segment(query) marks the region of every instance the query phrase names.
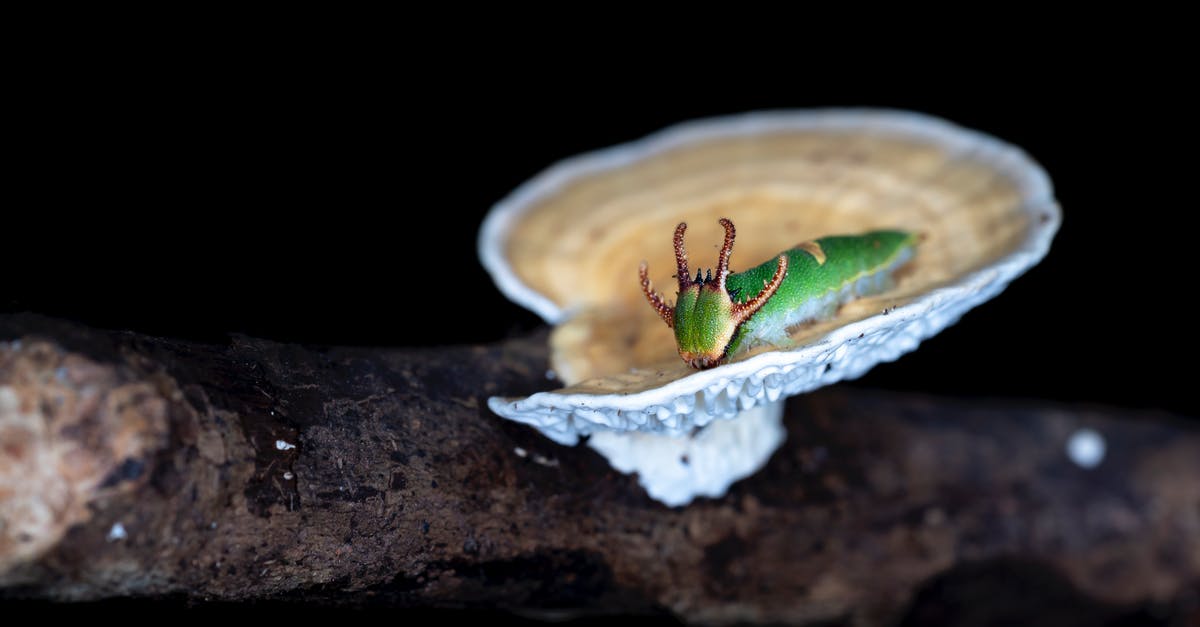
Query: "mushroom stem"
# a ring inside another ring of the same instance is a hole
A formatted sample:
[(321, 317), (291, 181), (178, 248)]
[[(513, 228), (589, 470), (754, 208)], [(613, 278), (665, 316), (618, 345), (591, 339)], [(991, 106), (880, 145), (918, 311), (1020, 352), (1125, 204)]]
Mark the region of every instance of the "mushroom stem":
[(722, 217), (718, 222), (725, 228), (725, 239), (718, 258), (717, 273), (717, 288), (723, 291), (726, 289), (726, 278), (729, 273), (729, 260), (733, 245), (736, 232), (733, 223), (727, 218)]
[(685, 290), (691, 283), (687, 259), (687, 255), (684, 246), (684, 236), (687, 226), (686, 222), (682, 222), (677, 225), (675, 230), (673, 242), (677, 265), (677, 274), (679, 289), (681, 291)]
[(757, 295), (745, 303), (733, 304), (733, 314), (735, 321), (739, 324), (752, 316), (765, 304), (781, 285), (788, 269), (788, 255), (781, 254), (778, 259), (778, 264), (772, 279), (768, 282), (764, 281), (764, 289)]
[(653, 290), (652, 284), (648, 276), (648, 267), (644, 260), (640, 265), (639, 270), (639, 275), (642, 288), (645, 295), (652, 306), (666, 323), (668, 327), (674, 328), (674, 313), (671, 307), (667, 305), (660, 294)]
[(656, 433), (599, 431), (592, 434), (586, 445), (605, 457), (614, 468), (623, 473), (636, 474), (638, 481), (651, 497), (671, 507), (686, 505), (698, 497), (721, 498), (734, 482), (754, 473), (763, 466), (786, 439), (786, 430), (783, 425), (784, 402), (780, 400), (760, 404), (740, 412), (732, 419), (714, 420), (705, 427), (682, 437)]

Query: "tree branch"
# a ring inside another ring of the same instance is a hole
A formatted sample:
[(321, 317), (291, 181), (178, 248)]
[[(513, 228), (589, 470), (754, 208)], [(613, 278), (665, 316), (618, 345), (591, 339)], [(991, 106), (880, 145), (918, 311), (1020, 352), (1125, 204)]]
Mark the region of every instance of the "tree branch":
[[(1099, 613), (1200, 592), (1200, 431), (1186, 422), (1163, 414), (1012, 402), (973, 402), (837, 387), (790, 400), (787, 411), (788, 441), (762, 472), (735, 485), (727, 497), (673, 509), (658, 504), (586, 447), (564, 448), (488, 412), (485, 398), (547, 389), (545, 333), (488, 346), (423, 349), (310, 349), (247, 338), (212, 346), (94, 329), (34, 316), (0, 316), (0, 351), (0, 598), (91, 599), (177, 595), (210, 599), (301, 599), (321, 603), (366, 603), (402, 606), (496, 606), (521, 610), (564, 608), (580, 612), (663, 611), (702, 621), (894, 620), (932, 577), (987, 560), (1017, 558), (1045, 576), (1059, 576)], [(1082, 426), (1098, 430), (1109, 443), (1109, 454), (1095, 470), (1075, 466), (1063, 452), (1068, 435)]]

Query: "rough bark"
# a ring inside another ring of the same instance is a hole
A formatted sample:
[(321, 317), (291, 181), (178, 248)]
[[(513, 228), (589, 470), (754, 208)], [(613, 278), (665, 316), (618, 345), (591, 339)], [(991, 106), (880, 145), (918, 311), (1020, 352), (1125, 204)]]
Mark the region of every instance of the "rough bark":
[[(669, 612), (689, 620), (880, 623), (935, 610), (912, 601), (976, 580), (1043, 581), (1077, 620), (1161, 609), (1188, 621), (1200, 584), (1200, 433), (1195, 424), (1163, 414), (1030, 403), (965, 401), (837, 387), (790, 400), (787, 411), (788, 441), (760, 473), (735, 485), (726, 497), (672, 509), (656, 503), (587, 447), (563, 448), (486, 410), (486, 397), (547, 389), (545, 334), (485, 346), (426, 349), (311, 349), (243, 337), (216, 346), (95, 330), (34, 316), (0, 316), (0, 345), (0, 598), (92, 600), (109, 598), (294, 599), (327, 604), (506, 608), (526, 611)], [(1104, 434), (1110, 450), (1099, 468), (1075, 466), (1063, 452), (1069, 434), (1086, 425)]]

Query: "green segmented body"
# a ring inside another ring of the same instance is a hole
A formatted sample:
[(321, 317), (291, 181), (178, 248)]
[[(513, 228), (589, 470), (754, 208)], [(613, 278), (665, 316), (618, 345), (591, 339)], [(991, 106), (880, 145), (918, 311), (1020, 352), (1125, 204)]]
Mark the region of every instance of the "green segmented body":
[(691, 278), (683, 245), (684, 223), (677, 225), (674, 242), (679, 286), (678, 298), (674, 306), (668, 305), (650, 284), (644, 262), (640, 269), (642, 288), (651, 305), (674, 331), (680, 356), (695, 368), (715, 366), (741, 350), (758, 344), (789, 345), (787, 329), (799, 323), (832, 315), (840, 304), (855, 297), (878, 293), (890, 286), (892, 273), (913, 255), (918, 238), (915, 234), (896, 230), (880, 230), (857, 235), (830, 236), (802, 244), (742, 273), (730, 273), (728, 269), (735, 232), (732, 222), (723, 218), (720, 222), (727, 232), (714, 276), (710, 273)]
[[(784, 252), (789, 260), (787, 272), (778, 289), (757, 312), (744, 322), (726, 351), (731, 356), (749, 340), (778, 341), (780, 333), (786, 333), (786, 328), (806, 320), (827, 317), (834, 313), (838, 305), (855, 297), (879, 293), (889, 286), (890, 272), (910, 258), (917, 239), (916, 234), (892, 230), (881, 230), (858, 235), (825, 236), (814, 242), (824, 254), (824, 263), (819, 263), (817, 256), (803, 248), (793, 248)], [(777, 270), (778, 258), (767, 261), (751, 269), (727, 276), (728, 292), (738, 295), (737, 301), (743, 301), (758, 295)]]

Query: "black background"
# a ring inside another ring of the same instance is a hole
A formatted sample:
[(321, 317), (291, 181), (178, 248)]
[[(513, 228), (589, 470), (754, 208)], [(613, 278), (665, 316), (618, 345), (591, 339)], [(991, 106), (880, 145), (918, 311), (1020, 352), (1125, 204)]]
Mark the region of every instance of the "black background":
[[(18, 126), (32, 140), (20, 145), (12, 172), (17, 193), (5, 204), (3, 311), (31, 310), (102, 326), (216, 342), (235, 332), (305, 343), (404, 346), (495, 341), (536, 327), (540, 320), (502, 297), (476, 260), (475, 237), (485, 211), (514, 187), (561, 158), (637, 138), (682, 120), (759, 109), (841, 106), (893, 107), (937, 115), (1021, 146), (1049, 171), (1064, 211), (1064, 224), (1046, 260), (952, 327), (897, 362), (879, 366), (855, 385), (977, 397), (1024, 397), (1198, 413), (1192, 395), (1195, 307), (1186, 303), (1195, 283), (1191, 180), (1184, 105), (1161, 79), (1064, 62), (1034, 76), (1024, 67), (998, 67), (974, 72), (843, 74), (822, 82), (801, 72), (764, 78), (690, 76), (666, 66), (637, 82), (603, 65), (564, 73), (533, 61), (489, 68), (423, 69), (409, 62), (362, 65), (273, 62), (136, 66), (90, 65), (82, 59), (22, 98), (29, 110)], [(467, 314), (470, 324), (453, 321), (454, 307)]]
[[(495, 341), (536, 327), (540, 320), (501, 297), (475, 259), (475, 236), (484, 212), (512, 188), (560, 158), (640, 137), (681, 120), (759, 109), (841, 106), (895, 107), (937, 115), (1022, 146), (1049, 171), (1063, 207), (1065, 221), (1048, 257), (1000, 295), (897, 362), (878, 366), (854, 385), (982, 398), (1028, 398), (1170, 410), (1195, 416), (1195, 289), (1195, 100), (1182, 92), (1196, 81), (1187, 37), (1169, 30), (1170, 14), (1143, 25), (1127, 10), (1109, 25), (1076, 11), (1063, 24), (1045, 24), (1049, 11), (994, 7), (978, 18), (959, 11), (925, 34), (877, 20), (891, 34), (882, 43), (857, 20), (777, 19), (749, 11), (750, 22), (706, 34), (677, 23), (646, 30), (688, 38), (653, 57), (633, 49), (630, 33), (614, 30), (581, 39), (593, 16), (545, 28), (565, 33), (558, 42), (529, 37), (456, 5), (450, 25), (494, 30), (496, 41), (453, 32), (417, 14), (375, 23), (380, 33), (335, 23), (296, 27), (282, 13), (262, 21), (235, 14), (149, 24), (143, 12), (124, 18), (129, 34), (76, 12), (77, 30), (52, 21), (55, 36), (13, 44), (5, 77), (7, 167), (0, 216), (0, 312), (31, 310), (107, 327), (219, 342), (235, 332), (308, 343), (408, 346)], [(1021, 572), (982, 584), (985, 615), (997, 602), (1037, 612), (1064, 602), (1030, 595)], [(75, 606), (25, 604), (38, 611), (160, 617), (183, 603), (134, 601)], [(250, 615), (280, 617), (279, 606), (233, 604), (202, 607), (200, 618)], [(460, 325), (443, 312), (447, 306), (470, 306), (472, 324)], [(314, 608), (294, 607), (283, 617), (313, 618)], [(630, 24), (644, 16), (620, 14)]]

